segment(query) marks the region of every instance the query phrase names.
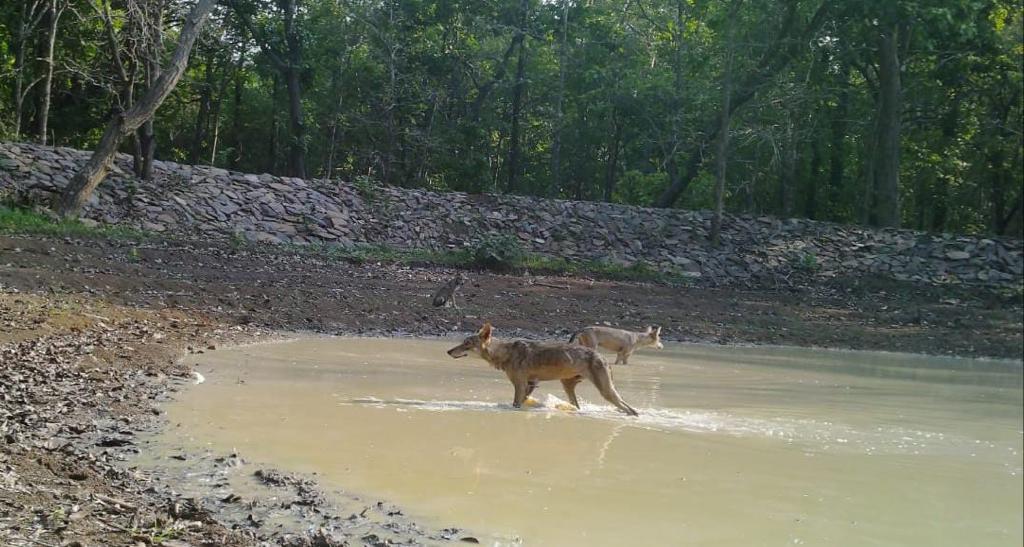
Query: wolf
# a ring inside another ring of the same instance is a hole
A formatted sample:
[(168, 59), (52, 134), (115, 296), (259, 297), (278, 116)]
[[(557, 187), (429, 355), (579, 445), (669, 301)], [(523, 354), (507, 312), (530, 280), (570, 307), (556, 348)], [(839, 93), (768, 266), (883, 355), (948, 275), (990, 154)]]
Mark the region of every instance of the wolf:
[(457, 274), (437, 290), (434, 295), (432, 301), (434, 307), (450, 306), (459, 309), (455, 301), (455, 293), (459, 287), (465, 283), (466, 279), (463, 275)]
[(626, 365), (630, 356), (636, 349), (647, 346), (652, 346), (657, 349), (663, 349), (663, 345), (660, 340), (661, 327), (648, 327), (642, 332), (636, 332), (600, 326), (589, 326), (572, 335), (569, 342), (588, 347), (595, 350), (599, 347), (617, 352), (616, 364)]
[(457, 359), (473, 353), (482, 358), (495, 368), (504, 372), (514, 386), (513, 407), (519, 408), (540, 381), (560, 380), (571, 404), (578, 409), (579, 405), (575, 392), (576, 385), (586, 378), (593, 383), (604, 398), (628, 415), (637, 416), (637, 411), (623, 401), (613, 384), (610, 366), (593, 349), (563, 342), (543, 342), (519, 340), (501, 341), (493, 337), (491, 323), (485, 323), (478, 332), (464, 339), (462, 343), (447, 351), (450, 356)]

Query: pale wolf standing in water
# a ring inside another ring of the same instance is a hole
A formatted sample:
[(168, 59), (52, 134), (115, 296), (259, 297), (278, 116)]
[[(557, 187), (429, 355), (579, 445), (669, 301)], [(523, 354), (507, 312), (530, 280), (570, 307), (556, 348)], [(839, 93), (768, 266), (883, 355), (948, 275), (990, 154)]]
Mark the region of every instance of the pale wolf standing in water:
[(570, 403), (578, 409), (579, 405), (574, 389), (585, 377), (594, 384), (603, 397), (625, 413), (634, 416), (639, 415), (632, 407), (623, 401), (614, 386), (609, 365), (592, 349), (562, 342), (541, 342), (520, 340), (500, 341), (491, 337), (492, 327), (486, 322), (477, 333), (468, 337), (460, 344), (447, 352), (452, 358), (461, 358), (472, 352), (478, 355), (495, 368), (505, 372), (514, 387), (513, 407), (519, 408), (540, 381), (560, 380)]
[(574, 343), (594, 349), (600, 347), (617, 353), (615, 364), (628, 364), (628, 360), (633, 351), (642, 347), (651, 346), (657, 349), (663, 349), (663, 345), (660, 340), (661, 327), (647, 327), (644, 332), (636, 332), (600, 326), (589, 326), (574, 334), (570, 339), (570, 343)]

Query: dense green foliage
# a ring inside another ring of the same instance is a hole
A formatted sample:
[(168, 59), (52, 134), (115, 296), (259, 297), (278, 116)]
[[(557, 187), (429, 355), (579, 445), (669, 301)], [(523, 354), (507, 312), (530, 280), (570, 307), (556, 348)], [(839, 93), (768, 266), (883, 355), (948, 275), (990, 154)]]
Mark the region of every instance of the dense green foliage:
[[(370, 192), (379, 183), (439, 190), (490, 191), (692, 208), (713, 207), (716, 143), (727, 66), (731, 91), (725, 210), (890, 225), (882, 213), (891, 204), (902, 226), (930, 230), (1021, 235), (1022, 165), (1022, 14), (1019, 3), (1003, 1), (653, 0), (608, 1), (530, 0), (225, 0), (197, 45), (186, 77), (159, 111), (154, 125), (158, 158), (261, 172), (332, 177), (361, 182)], [(182, 15), (192, 3), (184, 0), (13, 0), (0, 6), (0, 97), (0, 133), (5, 139), (38, 140), (38, 127), (48, 127), (48, 142), (84, 148), (94, 146), (111, 111), (145, 90), (154, 3), (165, 3), (162, 46), (168, 56)], [(44, 107), (48, 28), (58, 12), (50, 106)]]

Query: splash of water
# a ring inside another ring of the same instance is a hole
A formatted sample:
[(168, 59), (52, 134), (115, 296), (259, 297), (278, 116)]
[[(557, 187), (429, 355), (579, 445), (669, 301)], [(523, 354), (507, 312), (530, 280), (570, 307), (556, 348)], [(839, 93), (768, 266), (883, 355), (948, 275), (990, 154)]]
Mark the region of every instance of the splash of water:
[[(760, 437), (804, 445), (816, 451), (853, 451), (871, 454), (961, 453), (970, 448), (970, 440), (954, 439), (946, 434), (900, 428), (878, 428), (868, 431), (826, 421), (778, 417), (774, 418), (753, 418), (722, 412), (695, 409), (651, 408), (638, 409), (639, 417), (628, 417), (612, 406), (584, 402), (578, 410), (566, 401), (552, 394), (546, 394), (544, 400), (529, 399), (518, 411), (545, 413), (549, 415), (574, 415), (582, 418), (613, 422), (622, 426), (667, 432), (681, 432), (703, 434), (722, 434), (740, 437)], [(476, 412), (506, 412), (515, 410), (510, 404), (476, 400), (426, 400), (395, 398), (386, 400), (368, 396), (339, 402), (343, 405), (363, 405), (378, 408), (410, 409), (435, 412), (471, 411)]]

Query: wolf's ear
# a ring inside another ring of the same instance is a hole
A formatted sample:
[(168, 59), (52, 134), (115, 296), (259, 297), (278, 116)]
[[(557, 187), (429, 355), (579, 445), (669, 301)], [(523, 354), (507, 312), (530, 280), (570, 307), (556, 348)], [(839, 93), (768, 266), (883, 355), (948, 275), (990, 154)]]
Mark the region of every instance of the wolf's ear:
[(663, 328), (659, 326), (655, 328), (655, 334), (656, 336), (660, 336), (660, 334), (662, 329)]
[(490, 323), (486, 322), (477, 333), (480, 338), (485, 341), (489, 339), (491, 335), (492, 328)]
[(652, 328), (651, 326), (647, 326), (646, 329), (645, 333), (649, 334), (650, 333), (651, 333), (653, 329)]

